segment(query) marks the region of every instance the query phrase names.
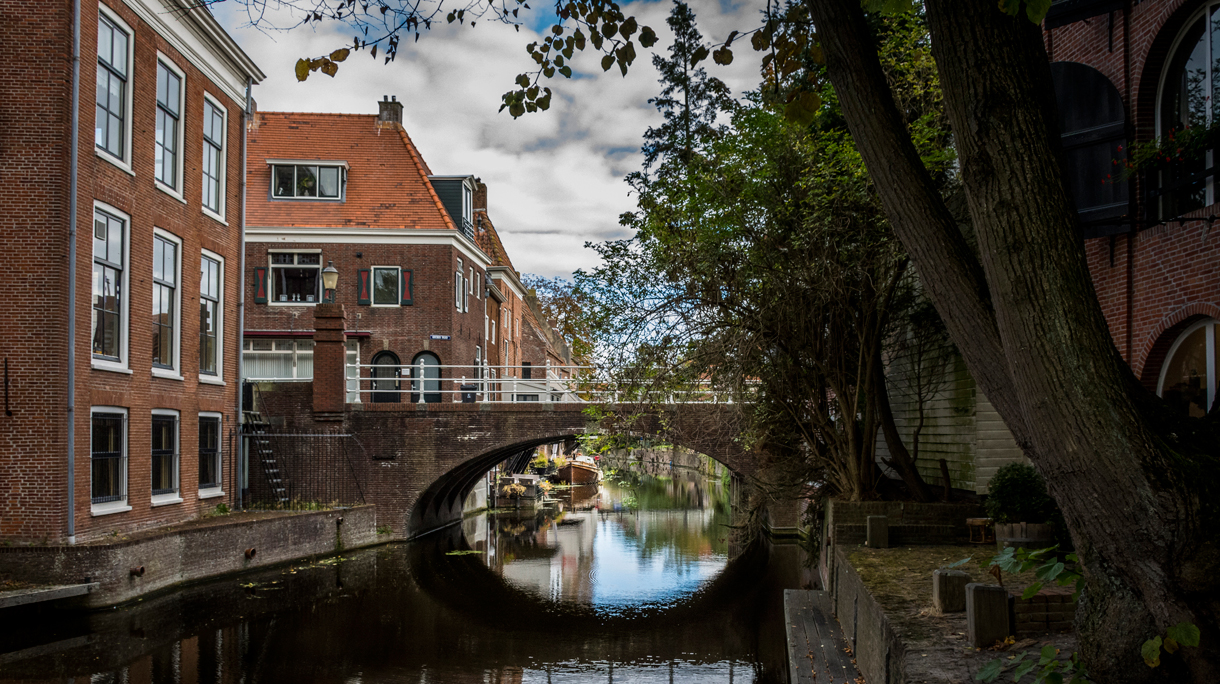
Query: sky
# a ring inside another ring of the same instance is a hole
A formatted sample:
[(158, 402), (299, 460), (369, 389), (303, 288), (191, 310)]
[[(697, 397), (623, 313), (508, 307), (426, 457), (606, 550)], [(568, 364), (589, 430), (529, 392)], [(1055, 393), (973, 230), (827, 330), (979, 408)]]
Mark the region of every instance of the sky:
[[(535, 67), (524, 47), (542, 35), (526, 25), (518, 32), (494, 21), (479, 21), (474, 26), (437, 22), (416, 42), (402, 40), (396, 61), (387, 65), (363, 51), (352, 54), (333, 79), (315, 71), (306, 82), (297, 82), (292, 70), (298, 58), (320, 56), (351, 43), (354, 32), (328, 21), (317, 33), (309, 26), (286, 32), (262, 31), (250, 26), (244, 3), (228, 0), (211, 6), (215, 16), (268, 76), (253, 89), (260, 111), (376, 113), (382, 96), (395, 95), (404, 105), (404, 126), (436, 175), (474, 174), (488, 185), (488, 210), (516, 268), (523, 273), (570, 278), (574, 269), (595, 267), (598, 256), (584, 244), (628, 237), (617, 217), (635, 206), (623, 177), (641, 166), (642, 133), (663, 121), (648, 99), (661, 91), (650, 56), (665, 53), (673, 38), (664, 22), (672, 5), (667, 1), (625, 3), (622, 11), (655, 30), (661, 40), (648, 51), (636, 44), (638, 58), (625, 78), (616, 67), (604, 73), (591, 47), (576, 56), (573, 79), (556, 78), (547, 83), (555, 93), (550, 110), (513, 119), (506, 111), (498, 113), (502, 93), (514, 89), (514, 77)], [(747, 30), (759, 24), (759, 4), (691, 0), (704, 38), (721, 42), (731, 30)], [(724, 67), (706, 61), (709, 73), (725, 81), (737, 96), (758, 84), (758, 58), (744, 39), (736, 44), (734, 64)], [(536, 28), (549, 29), (551, 11), (521, 10), (521, 17)]]

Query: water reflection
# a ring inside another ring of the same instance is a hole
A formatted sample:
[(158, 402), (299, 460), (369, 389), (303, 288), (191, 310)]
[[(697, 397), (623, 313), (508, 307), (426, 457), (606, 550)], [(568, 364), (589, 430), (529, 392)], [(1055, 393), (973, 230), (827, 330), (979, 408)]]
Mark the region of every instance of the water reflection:
[[(651, 494), (637, 487), (615, 492), (606, 487), (592, 501), (569, 497), (564, 513), (484, 518), (484, 539), (469, 540), (457, 527), (421, 541), (344, 554), (342, 561), (293, 566), (192, 587), (113, 610), (84, 614), (60, 614), (42, 607), (8, 611), (0, 623), (0, 682), (18, 681), (227, 683), (263, 682), (782, 682), (785, 662), (780, 588), (796, 586), (796, 547), (756, 547), (730, 560), (720, 521), (728, 519), (711, 488), (696, 496), (713, 503), (709, 508), (644, 509), (623, 505), (629, 490), (640, 501)], [(628, 586), (648, 592), (649, 602), (627, 606)]]
[(554, 491), (554, 504), (523, 514), (519, 511), (484, 514), (468, 519), (463, 526), (470, 547), (482, 551), (486, 564), (515, 587), (532, 592), (548, 600), (590, 605), (601, 615), (619, 615), (668, 606), (689, 597), (724, 568), (729, 559), (728, 526), (730, 521), (729, 488), (722, 482), (695, 469), (675, 468), (662, 475), (612, 469), (602, 483)]

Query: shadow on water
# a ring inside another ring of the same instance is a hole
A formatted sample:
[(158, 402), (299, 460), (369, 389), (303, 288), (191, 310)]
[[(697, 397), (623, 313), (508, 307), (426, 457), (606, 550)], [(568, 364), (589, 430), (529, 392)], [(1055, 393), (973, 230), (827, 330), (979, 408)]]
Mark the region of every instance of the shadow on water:
[(8, 613), (0, 623), (0, 682), (75, 677), (94, 682), (643, 682), (784, 682), (786, 678), (781, 589), (798, 585), (799, 548), (756, 544), (725, 564), (723, 570), (677, 600), (605, 611), (595, 602), (556, 600), (505, 578), (483, 553), (446, 554), (473, 549), (459, 526), (420, 540), (344, 554), (341, 560), (291, 566), (190, 587), (111, 610), (80, 614), (33, 608)]

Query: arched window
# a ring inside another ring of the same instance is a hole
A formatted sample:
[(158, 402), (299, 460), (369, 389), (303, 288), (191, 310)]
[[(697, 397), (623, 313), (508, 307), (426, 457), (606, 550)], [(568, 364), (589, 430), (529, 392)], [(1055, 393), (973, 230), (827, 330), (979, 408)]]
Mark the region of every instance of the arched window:
[(1083, 237), (1090, 238), (1111, 235), (1126, 230), (1129, 207), (1127, 182), (1109, 180), (1115, 172), (1113, 161), (1123, 157), (1126, 131), (1125, 106), (1118, 90), (1102, 73), (1087, 65), (1070, 62), (1057, 62), (1050, 65), (1059, 112), (1059, 124), (1063, 153), (1065, 183), (1079, 216)]
[(1208, 318), (1193, 324), (1181, 333), (1171, 347), (1161, 371), (1157, 393), (1181, 412), (1193, 417), (1203, 417), (1215, 404), (1217, 392), (1217, 359), (1220, 355), (1219, 323), (1214, 319)]
[(412, 396), (411, 401), (415, 403), (419, 402), (420, 380), (422, 378), (425, 403), (441, 403), (441, 372), (439, 359), (433, 354), (429, 352), (421, 352), (414, 357), (412, 364), (411, 377), (415, 378), (412, 382)]
[(399, 356), (389, 351), (381, 351), (372, 358), (372, 402), (377, 403), (396, 403), (401, 401), (401, 372)]
[[(1168, 66), (1162, 75), (1157, 112), (1157, 132), (1162, 140), (1187, 128), (1206, 127), (1214, 120), (1213, 103), (1214, 95), (1220, 95), (1220, 38), (1220, 2), (1208, 2), (1188, 21), (1173, 45)], [(1163, 219), (1170, 219), (1216, 202), (1213, 175), (1210, 170), (1214, 161), (1214, 152), (1209, 150), (1200, 158), (1184, 160), (1159, 172), (1160, 197), (1159, 216)]]

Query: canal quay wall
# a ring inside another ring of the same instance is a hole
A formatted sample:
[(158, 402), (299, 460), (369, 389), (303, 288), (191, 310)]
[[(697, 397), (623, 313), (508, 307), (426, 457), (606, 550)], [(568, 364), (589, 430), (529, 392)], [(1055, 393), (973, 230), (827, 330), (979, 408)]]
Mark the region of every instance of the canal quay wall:
[(20, 546), (0, 547), (0, 576), (13, 580), (43, 584), (100, 583), (98, 588), (80, 599), (80, 606), (92, 608), (118, 604), (155, 592), (199, 580), (248, 571), (298, 559), (326, 555), (379, 543), (375, 506), (365, 506), (300, 513), (238, 513), (135, 534), (71, 546)]

